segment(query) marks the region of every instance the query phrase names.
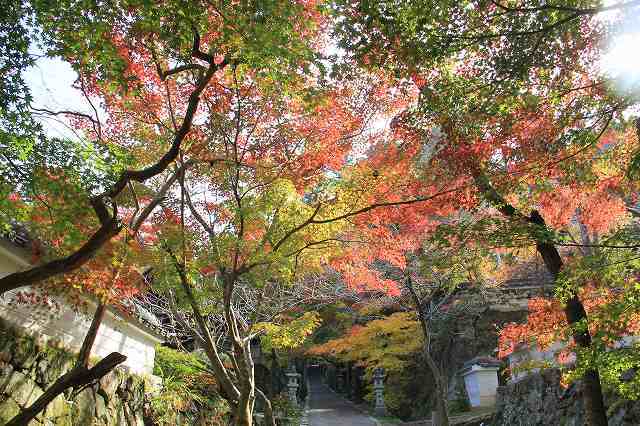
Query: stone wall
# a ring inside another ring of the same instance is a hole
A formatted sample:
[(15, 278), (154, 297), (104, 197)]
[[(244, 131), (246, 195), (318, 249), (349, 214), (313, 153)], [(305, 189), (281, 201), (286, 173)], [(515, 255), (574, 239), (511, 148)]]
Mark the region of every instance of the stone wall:
[[(560, 384), (561, 372), (557, 369), (548, 369), (538, 373), (531, 374), (519, 381), (498, 388), (496, 412), (492, 425), (497, 426), (536, 426), (541, 425), (582, 426), (584, 422), (581, 389), (580, 383), (575, 383), (564, 389)], [(640, 401), (629, 401), (617, 399), (614, 395), (606, 398), (606, 404), (608, 408), (609, 426), (634, 426), (640, 424)]]
[[(3, 424), (17, 413), (20, 408), (31, 404), (61, 375), (72, 368), (76, 356), (63, 349), (48, 345), (34, 337), (22, 334), (0, 318), (0, 424)], [(145, 384), (143, 378), (128, 374), (121, 369), (117, 369), (103, 378), (101, 382), (72, 396), (58, 396), (32, 425), (81, 426), (95, 425), (122, 426), (144, 426), (143, 415), (145, 400)]]
[(542, 297), (549, 297), (553, 295), (554, 286), (550, 284), (537, 284), (525, 281), (523, 282), (514, 280), (506, 283), (500, 286), (478, 289), (471, 288), (461, 290), (456, 296), (461, 300), (469, 300), (482, 301), (489, 310), (502, 312), (525, 311), (528, 309), (528, 303), (531, 298)]

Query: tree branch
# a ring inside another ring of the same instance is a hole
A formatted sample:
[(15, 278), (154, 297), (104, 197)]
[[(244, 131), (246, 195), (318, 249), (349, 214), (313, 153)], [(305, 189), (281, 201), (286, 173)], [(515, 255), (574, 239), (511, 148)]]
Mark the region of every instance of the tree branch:
[(109, 219), (102, 201), (103, 197), (114, 200), (126, 187), (132, 181), (143, 182), (163, 172), (178, 156), (182, 142), (189, 132), (200, 101), (200, 96), (216, 72), (224, 68), (227, 64), (226, 59), (216, 65), (211, 56), (200, 52), (200, 40), (197, 31), (194, 37), (193, 56), (206, 60), (209, 64), (207, 71), (199, 78), (196, 87), (190, 95), (184, 118), (180, 127), (176, 133), (170, 149), (154, 164), (142, 169), (124, 171), (114, 185), (101, 196), (95, 197), (90, 200), (102, 225), (89, 239), (85, 244), (72, 254), (64, 258), (55, 260), (29, 270), (10, 274), (0, 279), (0, 294), (24, 286), (31, 285), (57, 275), (77, 269), (93, 258), (98, 250), (120, 232), (121, 226), (118, 222), (114, 201), (114, 215)]
[(43, 410), (59, 395), (69, 388), (78, 389), (91, 384), (100, 379), (110, 372), (116, 367), (127, 359), (127, 357), (117, 352), (112, 352), (90, 369), (80, 366), (73, 369), (62, 376), (49, 388), (30, 406), (24, 409), (4, 426), (25, 426)]
[(96, 338), (99, 327), (101, 325), (107, 306), (103, 303), (99, 303), (97, 307), (90, 327), (86, 334), (75, 364), (74, 368), (57, 379), (55, 383), (50, 387), (32, 404), (24, 409), (6, 424), (6, 426), (22, 426), (27, 425), (57, 397), (69, 388), (76, 390), (81, 389), (99, 380), (128, 358), (120, 353), (114, 352), (105, 357), (92, 368), (88, 368), (90, 353)]
[(59, 274), (65, 273), (76, 269), (80, 267), (93, 257), (100, 248), (119, 233), (122, 228), (117, 217), (117, 209), (115, 205), (113, 215), (109, 214), (103, 202), (98, 198), (92, 198), (91, 201), (96, 214), (100, 220), (101, 224), (100, 228), (94, 233), (88, 241), (72, 254), (66, 257), (48, 262), (40, 266), (24, 271), (12, 273), (4, 277), (0, 278), (0, 295), (8, 291), (39, 282)]

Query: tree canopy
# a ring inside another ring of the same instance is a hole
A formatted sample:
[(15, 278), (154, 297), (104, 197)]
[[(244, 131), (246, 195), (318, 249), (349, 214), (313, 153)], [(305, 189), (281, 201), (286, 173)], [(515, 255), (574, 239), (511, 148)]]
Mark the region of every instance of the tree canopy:
[[(637, 382), (620, 380), (621, 374), (637, 365), (636, 349), (609, 350), (637, 328), (637, 200), (640, 150), (637, 87), (620, 85), (602, 68), (607, 45), (640, 11), (640, 2), (565, 1), (562, 5), (539, 1), (282, 1), (160, 1), (11, 1), (0, 25), (0, 227), (9, 238), (24, 227), (30, 237), (33, 268), (0, 277), (0, 294), (27, 289), (64, 294), (78, 304), (80, 293), (125, 308), (151, 294), (177, 336), (189, 335), (206, 353), (208, 367), (237, 424), (251, 425), (256, 397), (270, 407), (269, 398), (256, 385), (251, 346), (258, 339), (269, 352), (291, 353), (317, 331), (325, 304), (341, 303), (366, 313), (379, 299), (392, 300), (391, 310), (310, 351), (393, 371), (406, 369), (405, 356), (430, 345), (423, 301), (442, 302), (463, 287), (499, 286), (521, 268), (540, 263), (554, 284), (554, 299), (532, 299), (528, 322), (505, 327), (499, 340), (500, 355), (506, 356), (524, 343), (545, 347), (562, 340), (577, 358), (565, 377), (585, 381), (585, 411), (592, 424), (606, 424), (601, 384), (635, 399)], [(40, 55), (67, 62), (77, 75), (75, 86), (87, 111), (72, 105), (55, 111), (35, 104), (24, 74)], [(41, 123), (52, 116), (64, 121), (76, 137), (52, 137)], [(413, 292), (414, 313), (399, 312), (398, 303)], [(409, 338), (422, 329), (424, 341)]]

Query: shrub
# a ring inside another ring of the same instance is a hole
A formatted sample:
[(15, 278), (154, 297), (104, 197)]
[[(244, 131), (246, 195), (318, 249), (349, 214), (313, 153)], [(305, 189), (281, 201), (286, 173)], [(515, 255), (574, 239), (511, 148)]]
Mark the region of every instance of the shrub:
[(154, 420), (158, 425), (175, 424), (204, 425), (224, 425), (228, 424), (226, 417), (229, 412), (229, 407), (224, 399), (220, 397), (214, 376), (209, 372), (206, 362), (195, 353), (186, 353), (163, 347), (157, 348), (154, 369), (154, 374), (160, 376), (163, 380), (162, 390), (152, 399), (151, 404)]

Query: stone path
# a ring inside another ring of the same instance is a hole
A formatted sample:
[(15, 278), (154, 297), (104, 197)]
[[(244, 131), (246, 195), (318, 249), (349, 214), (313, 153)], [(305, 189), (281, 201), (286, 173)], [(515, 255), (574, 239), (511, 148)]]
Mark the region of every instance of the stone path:
[(320, 377), (315, 375), (310, 375), (309, 380), (309, 388), (310, 396), (308, 418), (310, 426), (376, 426), (377, 424), (373, 419), (357, 410), (352, 404), (332, 391), (322, 383)]

